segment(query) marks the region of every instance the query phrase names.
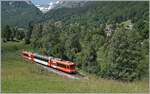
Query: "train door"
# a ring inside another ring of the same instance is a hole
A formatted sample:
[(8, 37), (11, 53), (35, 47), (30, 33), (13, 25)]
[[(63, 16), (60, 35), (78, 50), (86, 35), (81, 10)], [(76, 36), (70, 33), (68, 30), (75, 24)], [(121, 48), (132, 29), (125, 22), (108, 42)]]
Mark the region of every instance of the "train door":
[(57, 62), (54, 61), (51, 65), (52, 67), (57, 68)]
[(48, 62), (48, 66), (50, 67), (52, 63), (51, 59), (49, 59)]

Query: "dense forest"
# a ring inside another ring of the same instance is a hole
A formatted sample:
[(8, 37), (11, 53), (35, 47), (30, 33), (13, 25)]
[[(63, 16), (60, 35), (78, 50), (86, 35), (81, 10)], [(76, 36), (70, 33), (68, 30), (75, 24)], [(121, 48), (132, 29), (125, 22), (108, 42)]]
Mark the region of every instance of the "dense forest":
[(25, 44), (30, 45), (34, 48), (35, 51), (44, 55), (48, 55), (63, 59), (72, 61), (76, 63), (77, 69), (85, 71), (85, 72), (97, 75), (97, 77), (101, 77), (111, 79), (126, 81), (131, 81), (141, 79), (148, 77), (148, 64), (149, 46), (148, 42), (149, 34), (149, 2), (114, 2), (94, 1), (90, 2), (90, 1), (85, 3), (82, 7), (62, 8), (53, 9), (47, 13), (40, 16), (42, 17), (38, 19), (39, 23), (32, 22), (35, 20), (29, 21), (26, 28), (21, 28), (7, 24), (2, 30), (2, 38), (4, 42), (16, 40), (20, 40), (25, 41)]

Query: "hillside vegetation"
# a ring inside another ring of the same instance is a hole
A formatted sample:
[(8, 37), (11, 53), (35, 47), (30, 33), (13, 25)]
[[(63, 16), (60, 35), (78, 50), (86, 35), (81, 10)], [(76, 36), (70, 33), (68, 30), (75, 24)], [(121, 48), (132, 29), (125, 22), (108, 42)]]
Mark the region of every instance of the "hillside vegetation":
[(148, 81), (143, 81), (145, 80), (133, 82), (132, 83), (115, 81), (113, 80), (102, 79), (102, 78), (96, 79), (98, 78), (92, 75), (88, 75), (89, 80), (76, 80), (68, 78), (62, 77), (53, 73), (48, 72), (42, 68), (38, 66), (30, 61), (24, 59), (17, 55), (23, 50), (32, 50), (29, 45), (24, 45), (24, 43), (22, 42), (8, 42), (7, 44), (5, 43), (3, 44), (2, 42), (2, 53), (1, 76), (2, 74), (1, 78), (2, 92), (5, 93), (11, 93), (9, 92), (18, 93), (25, 93), (23, 92), (30, 93), (48, 93), (52, 92), (59, 93), (59, 92), (64, 93), (71, 92), (69, 93), (76, 92), (81, 93), (86, 92), (84, 93), (93, 92), (135, 92), (133, 93), (140, 92), (148, 92)]
[(78, 68), (85, 71), (89, 73), (95, 74), (101, 77), (120, 80), (128, 81), (132, 81), (137, 79), (141, 79), (148, 75), (148, 31), (149, 33), (148, 26), (148, 2), (87, 2), (85, 6), (80, 8), (64, 8), (53, 10), (46, 14), (50, 16), (50, 20), (47, 22), (35, 25), (33, 28), (31, 40), (31, 44), (35, 51), (40, 53), (57, 57), (76, 62)]
[[(2, 33), (3, 46), (2, 50), (7, 48), (8, 49), (16, 49), (16, 51), (8, 50), (8, 56), (10, 56), (10, 61), (4, 60), (6, 59), (5, 54), (2, 58), (2, 62), (8, 62), (1, 64), (5, 66), (6, 71), (8, 66), (11, 61), (13, 57), (15, 60), (14, 53), (22, 49), (22, 45), (25, 50), (31, 50), (38, 53), (64, 59), (65, 60), (73, 61), (76, 65), (77, 71), (83, 71), (91, 76), (91, 80), (84, 81), (68, 80), (72, 82), (67, 84), (67, 79), (57, 78), (55, 79), (62, 80), (65, 84), (61, 85), (56, 81), (55, 83), (50, 89), (55, 91), (56, 90), (66, 92), (81, 92), (83, 91), (92, 92), (146, 92), (148, 89), (148, 78), (149, 74), (148, 67), (149, 63), (148, 59), (149, 55), (149, 39), (149, 19), (148, 21), (149, 13), (149, 2), (145, 1), (138, 2), (138, 1), (123, 2), (119, 1), (118, 2), (110, 1), (112, 2), (96, 1), (91, 1), (84, 3), (83, 7), (75, 7), (69, 8), (65, 7), (53, 9), (47, 13), (42, 15), (40, 19), (40, 23), (28, 22), (30, 23), (26, 24), (26, 28), (14, 27), (9, 25), (9, 24), (4, 27)], [(41, 89), (37, 87), (36, 91), (41, 90), (45, 87), (47, 92), (49, 91), (47, 87), (51, 84), (46, 82), (47, 78), (49, 74), (47, 72), (46, 74), (42, 79), (46, 79), (45, 82), (38, 81), (41, 83), (45, 83)], [(55, 88), (53, 86), (57, 85), (61, 87)], [(21, 41), (22, 43), (17, 43), (14, 41)], [(18, 45), (17, 49), (13, 46)], [(6, 75), (5, 71), (2, 75)], [(14, 77), (14, 79), (22, 79), (18, 78)], [(5, 84), (10, 80), (8, 79)], [(14, 64), (17, 62), (14, 60)], [(41, 72), (37, 72), (38, 75)], [(26, 88), (28, 89), (32, 91), (32, 89)], [(74, 83), (72, 87), (70, 86)]]

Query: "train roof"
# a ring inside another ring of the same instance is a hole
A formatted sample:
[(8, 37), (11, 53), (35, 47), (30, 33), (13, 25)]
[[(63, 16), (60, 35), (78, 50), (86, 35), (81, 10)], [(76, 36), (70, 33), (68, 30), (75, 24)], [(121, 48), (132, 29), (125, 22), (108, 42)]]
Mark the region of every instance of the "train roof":
[(32, 54), (32, 52), (25, 51), (21, 51), (23, 52), (21, 53)]

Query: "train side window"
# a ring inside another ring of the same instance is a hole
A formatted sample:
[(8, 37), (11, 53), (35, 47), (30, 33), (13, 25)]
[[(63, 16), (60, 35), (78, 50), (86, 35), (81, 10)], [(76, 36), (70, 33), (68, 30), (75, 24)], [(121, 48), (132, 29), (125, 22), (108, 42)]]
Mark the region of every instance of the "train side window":
[(69, 66), (66, 66), (67, 69), (69, 69)]
[(66, 68), (67, 66), (63, 64), (57, 63), (57, 66), (61, 67)]
[(38, 59), (42, 60), (46, 62), (48, 62), (48, 59), (43, 58), (41, 57), (35, 56), (36, 59)]

